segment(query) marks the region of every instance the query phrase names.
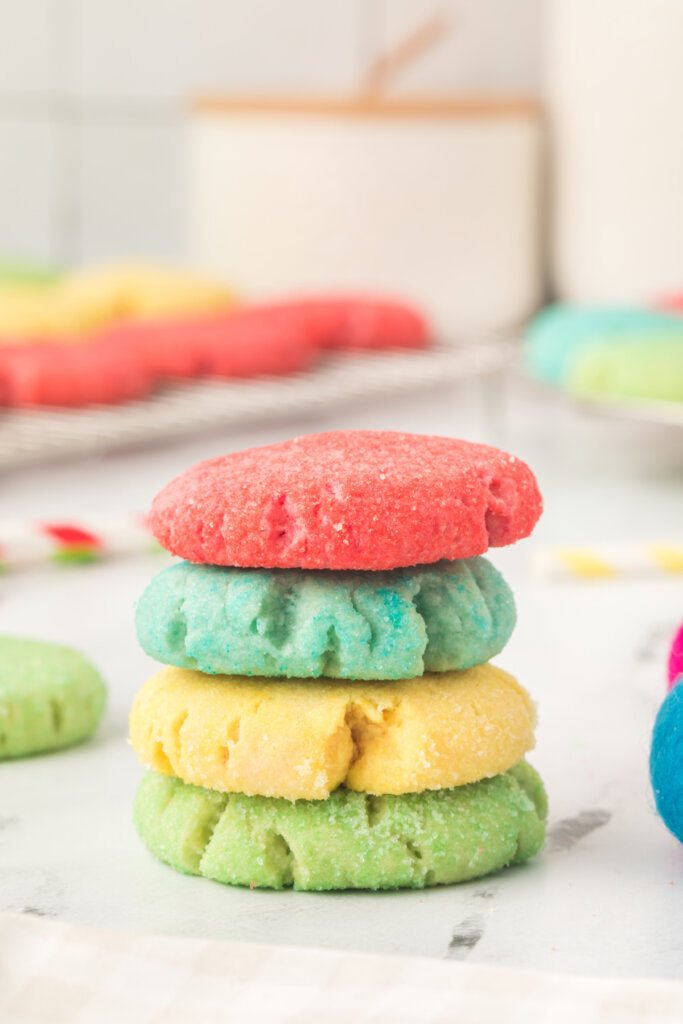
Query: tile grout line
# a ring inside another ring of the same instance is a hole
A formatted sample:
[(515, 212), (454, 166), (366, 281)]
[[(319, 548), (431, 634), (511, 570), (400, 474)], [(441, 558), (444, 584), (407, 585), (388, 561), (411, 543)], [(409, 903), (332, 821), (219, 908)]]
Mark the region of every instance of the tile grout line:
[(122, 120), (143, 123), (147, 121), (172, 122), (183, 120), (183, 101), (111, 97), (84, 97), (53, 94), (15, 94), (0, 96), (0, 117), (43, 117), (48, 116), (65, 121), (77, 119)]
[[(53, 117), (55, 136), (55, 177), (56, 181), (55, 204), (53, 215), (53, 250), (55, 261), (60, 266), (75, 262), (82, 218), (82, 205), (80, 196), (78, 159), (81, 136), (80, 119), (76, 118), (72, 122), (62, 119), (60, 123)], [(53, 80), (65, 91), (67, 83), (67, 65), (74, 71), (77, 65), (77, 34), (80, 9), (77, 5), (78, 0), (51, 0), (51, 47), (53, 70)]]
[(78, 37), (82, 10), (80, 0), (52, 0), (50, 27), (50, 57), (53, 87), (52, 92), (37, 96), (24, 95), (0, 96), (0, 115), (48, 118), (51, 123), (55, 183), (49, 232), (49, 245), (52, 261), (59, 266), (79, 264), (83, 254), (83, 220), (82, 171), (83, 127), (90, 120), (135, 123), (171, 124), (181, 122), (182, 112), (179, 101), (154, 101), (111, 97), (89, 98), (81, 95), (73, 76), (78, 77)]

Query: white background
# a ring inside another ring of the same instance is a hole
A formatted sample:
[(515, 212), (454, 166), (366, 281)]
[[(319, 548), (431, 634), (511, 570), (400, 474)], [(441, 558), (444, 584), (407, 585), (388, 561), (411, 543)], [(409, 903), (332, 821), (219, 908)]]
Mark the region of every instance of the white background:
[(397, 91), (416, 93), (471, 92), (536, 92), (539, 79), (541, 0), (145, 0), (0, 0), (0, 258), (74, 263), (133, 256), (183, 259), (186, 241), (185, 187), (187, 98), (201, 92), (343, 94), (356, 88), (370, 62), (438, 10), (448, 13), (453, 33), (397, 82)]

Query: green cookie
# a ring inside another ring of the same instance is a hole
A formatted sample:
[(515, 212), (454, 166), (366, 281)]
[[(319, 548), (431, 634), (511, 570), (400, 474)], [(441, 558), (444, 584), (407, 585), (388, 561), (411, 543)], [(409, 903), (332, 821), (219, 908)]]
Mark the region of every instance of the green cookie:
[(102, 715), (106, 699), (106, 689), (96, 669), (75, 651), (51, 643), (20, 638), (0, 637), (0, 759), (18, 757), (68, 746), (86, 738), (94, 731)]
[(680, 314), (672, 312), (615, 306), (577, 306), (558, 304), (544, 308), (532, 321), (526, 331), (523, 348), (524, 363), (532, 376), (552, 384), (565, 384), (578, 356), (590, 352), (594, 345), (600, 346), (606, 338), (621, 344), (631, 337), (642, 334), (669, 335), (674, 342), (681, 344), (683, 324)]
[(568, 371), (568, 389), (577, 397), (621, 400), (642, 399), (683, 402), (683, 320), (680, 334), (632, 334), (622, 337), (596, 339), (591, 347), (577, 353)]
[(451, 789), (396, 796), (375, 796), (339, 789), (324, 801), (296, 801), (222, 793), (188, 785), (176, 778), (148, 773), (142, 780), (135, 799), (134, 820), (142, 840), (157, 857), (184, 873), (195, 874), (233, 885), (279, 889), (289, 886), (302, 890), (419, 888), (473, 879), (529, 858), (540, 850), (544, 842), (547, 805), (544, 788), (536, 771), (524, 762), (508, 772), (479, 782)]
[(17, 286), (29, 288), (40, 288), (55, 283), (59, 276), (59, 272), (55, 269), (44, 266), (24, 264), (17, 264), (0, 261), (0, 286)]
[(136, 615), (137, 636), (145, 653), (162, 662), (211, 674), (350, 678), (360, 680), (412, 678), (427, 671), (462, 670), (488, 661), (503, 649), (514, 627), (516, 615), (512, 592), (496, 569), (483, 557), (381, 572), (241, 569), (180, 563), (160, 572), (150, 583), (139, 602)]

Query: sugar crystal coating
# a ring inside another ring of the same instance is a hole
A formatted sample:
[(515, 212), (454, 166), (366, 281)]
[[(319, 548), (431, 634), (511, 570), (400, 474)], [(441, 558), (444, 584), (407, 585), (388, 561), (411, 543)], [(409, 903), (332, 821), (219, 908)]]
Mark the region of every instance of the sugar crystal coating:
[(534, 745), (535, 707), (525, 690), (509, 674), (489, 664), (459, 672), (429, 673), (411, 680), (373, 682), (269, 679), (256, 677), (210, 676), (184, 669), (166, 668), (148, 680), (137, 695), (130, 716), (130, 738), (139, 759), (151, 769), (209, 789), (291, 799), (324, 799), (339, 786), (374, 794), (397, 794), (458, 786), (503, 772), (517, 764)]
[(458, 788), (398, 796), (371, 796), (340, 789), (323, 801), (299, 801), (293, 804), (283, 800), (214, 792), (149, 772), (142, 780), (135, 800), (134, 821), (143, 841), (158, 858), (183, 872), (203, 876), (234, 885), (280, 889), (289, 886), (302, 890), (417, 888), (472, 879), (525, 860), (537, 853), (543, 844), (547, 804), (541, 780), (532, 767), (523, 762), (502, 775)]
[(154, 535), (167, 550), (191, 562), (242, 567), (381, 570), (471, 557), (528, 536), (542, 511), (541, 497), (533, 474), (523, 462), (497, 449), (456, 439), (393, 432), (343, 431), (307, 436), (260, 448), (250, 449), (197, 464), (169, 483), (154, 500), (150, 520)]
[(463, 669), (485, 662), (502, 650), (515, 624), (515, 606), (509, 586), (485, 558), (472, 559), (376, 573), (340, 571), (240, 569), (179, 563), (160, 572), (149, 584), (136, 609), (137, 636), (144, 652), (159, 661), (212, 674), (369, 679), (411, 678), (426, 671)]

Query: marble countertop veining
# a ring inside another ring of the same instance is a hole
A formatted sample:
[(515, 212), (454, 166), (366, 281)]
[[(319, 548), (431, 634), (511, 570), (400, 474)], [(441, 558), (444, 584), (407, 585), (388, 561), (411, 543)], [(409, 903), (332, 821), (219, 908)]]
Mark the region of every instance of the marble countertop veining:
[(141, 771), (126, 740), (126, 716), (134, 694), (154, 666), (135, 645), (133, 603), (166, 556), (141, 556), (70, 568), (45, 566), (7, 572), (0, 582), (0, 631), (49, 638), (81, 648), (101, 668), (111, 691), (108, 712), (96, 739), (60, 753), (0, 765), (0, 908), (54, 916), (95, 926), (219, 938), (416, 954), (474, 962), (586, 973), (683, 977), (683, 850), (656, 818), (647, 778), (649, 735), (654, 714), (665, 692), (665, 656), (670, 634), (683, 616), (683, 579), (653, 575), (605, 582), (546, 581), (533, 579), (528, 568), (533, 544), (680, 538), (683, 519), (683, 435), (582, 417), (555, 401), (500, 382), (440, 390), (253, 428), (220, 432), (175, 445), (31, 469), (6, 476), (1, 483), (0, 518), (72, 517), (144, 510), (155, 492), (174, 474), (200, 458), (309, 431), (347, 427), (385, 428), (449, 434), (500, 445), (529, 461), (539, 477), (547, 508), (533, 539), (490, 555), (514, 588), (520, 618), (511, 642), (495, 661), (517, 675), (539, 703), (538, 745), (531, 758), (546, 781), (551, 806), (547, 849), (530, 864), (459, 886), (412, 892), (316, 894), (238, 890), (180, 875), (155, 861), (141, 846), (131, 824), (131, 801)]

